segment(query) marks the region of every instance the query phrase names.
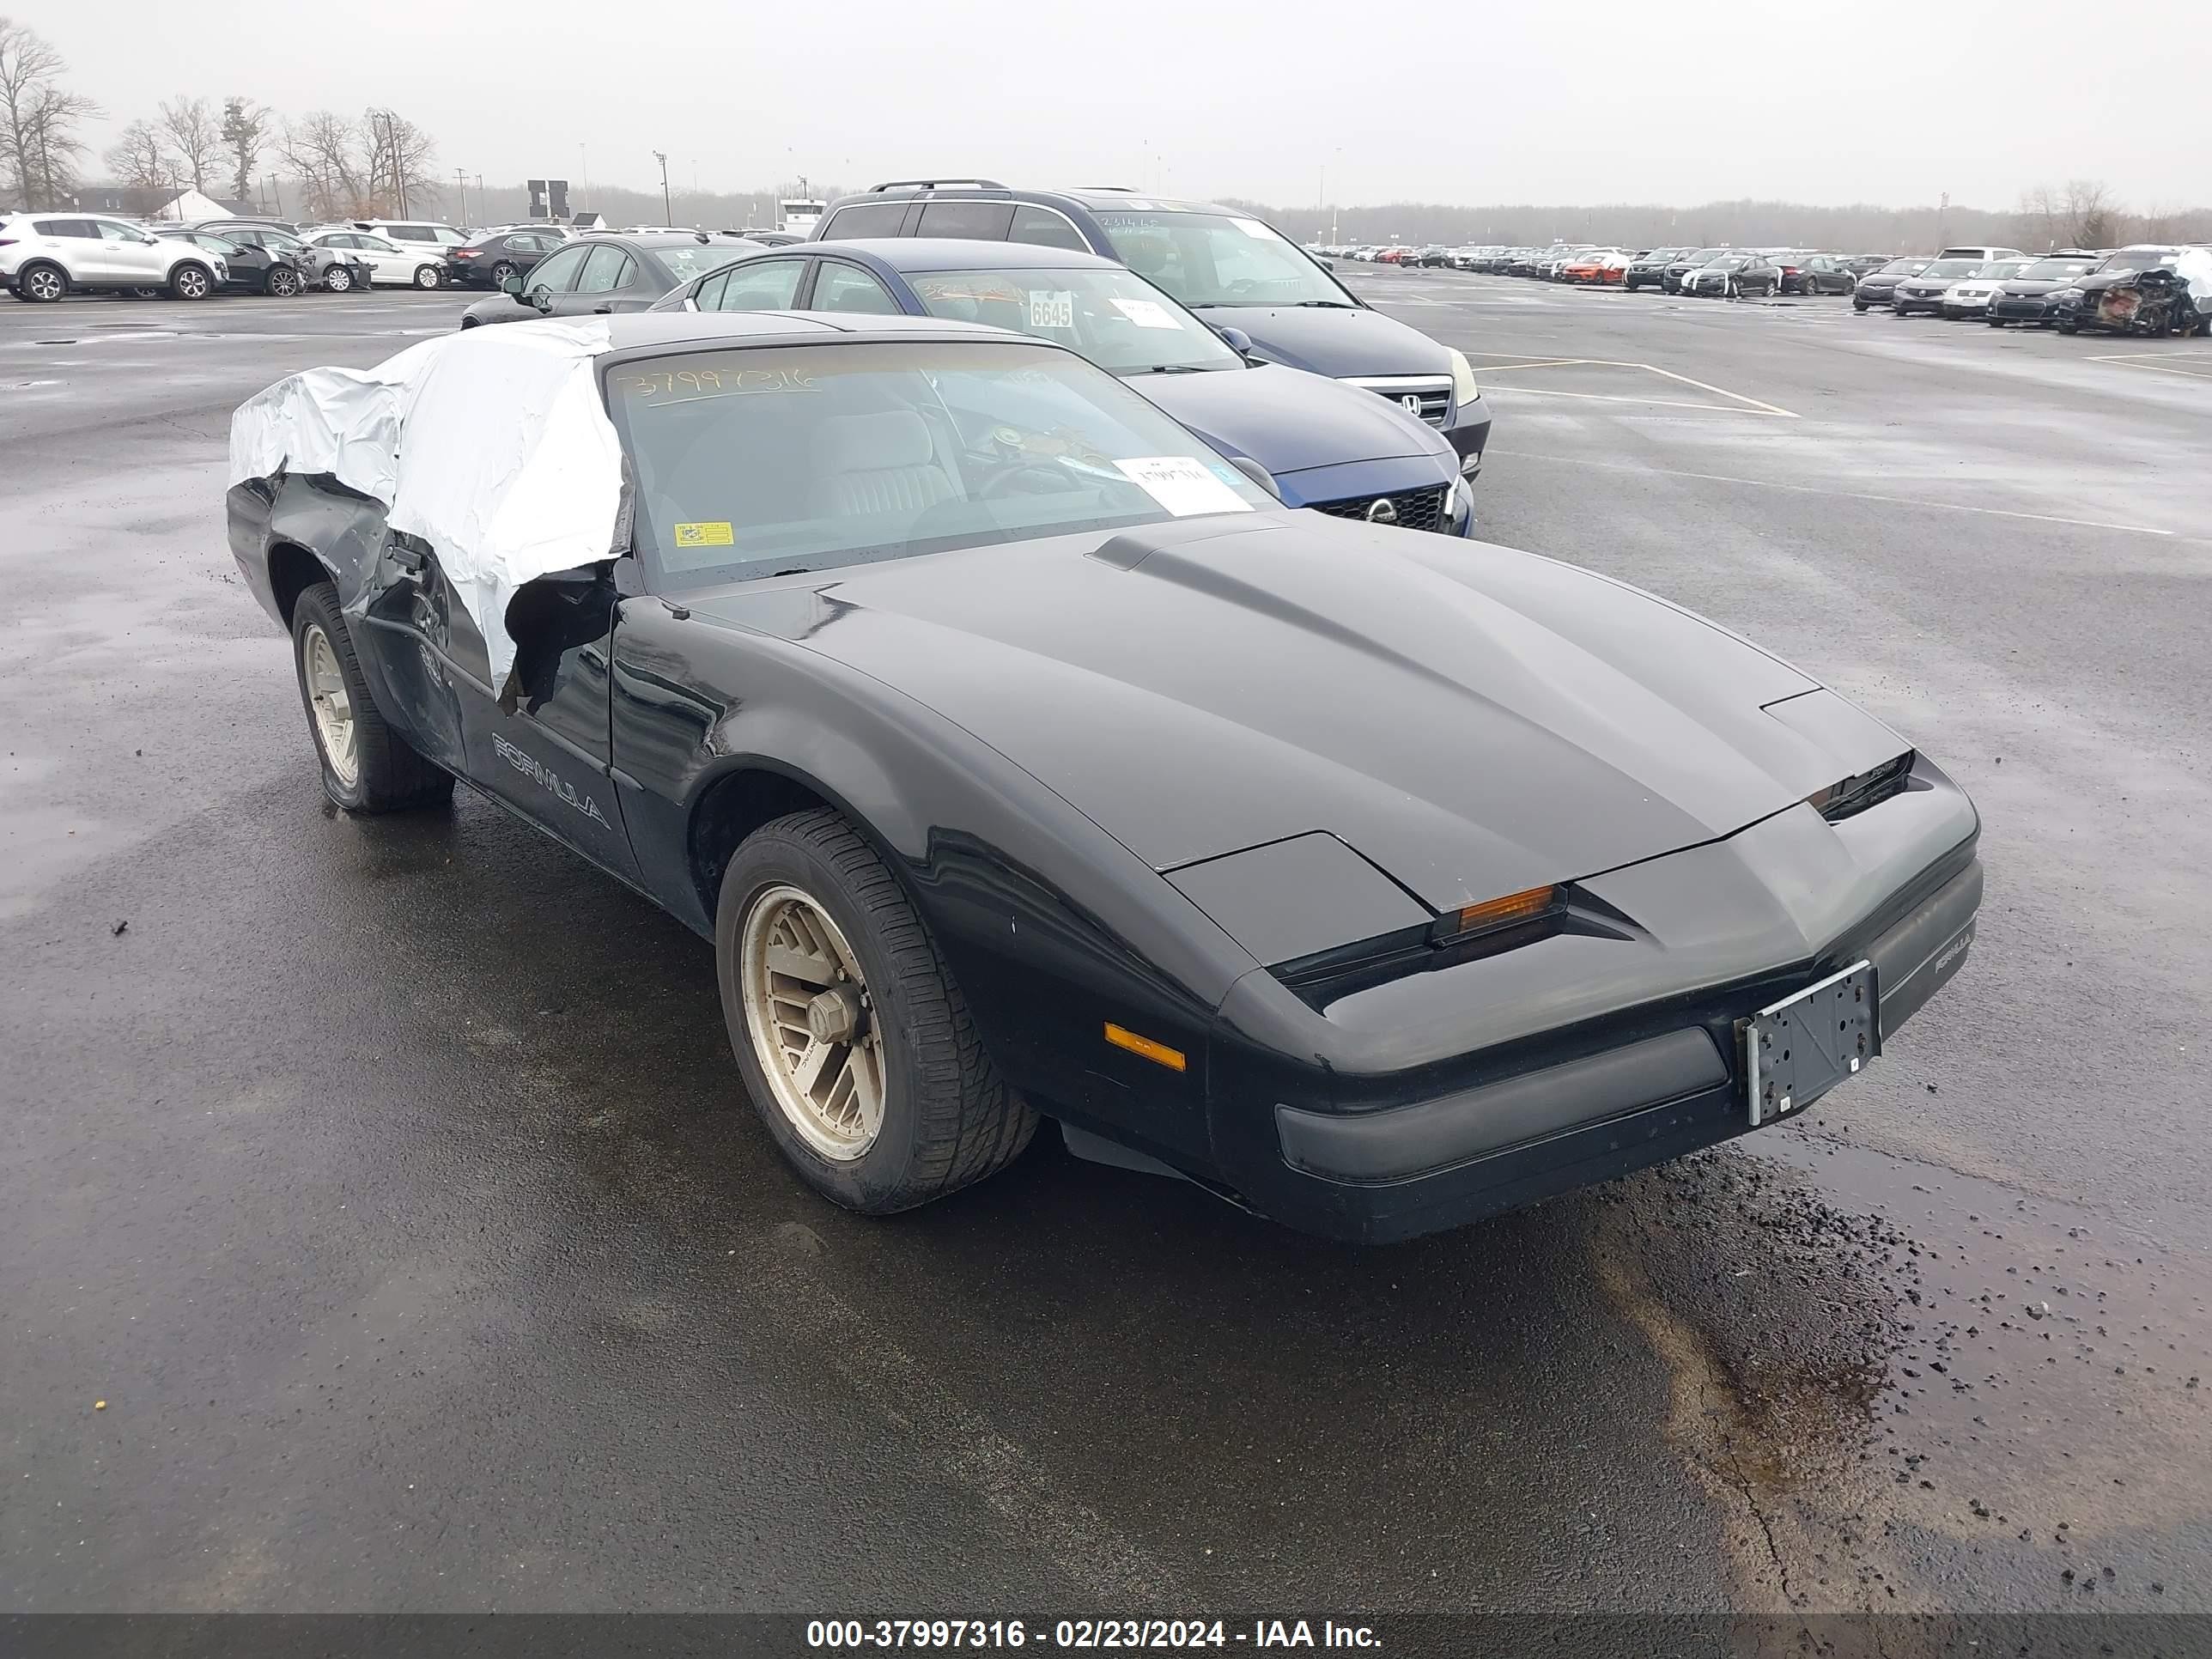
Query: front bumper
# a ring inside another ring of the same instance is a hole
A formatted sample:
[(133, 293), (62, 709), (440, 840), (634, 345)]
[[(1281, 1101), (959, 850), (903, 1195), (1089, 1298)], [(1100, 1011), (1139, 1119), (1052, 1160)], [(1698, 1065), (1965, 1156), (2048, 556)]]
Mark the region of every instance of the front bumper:
[(1923, 313), (1931, 314), (1940, 313), (1943, 307), (1943, 295), (1940, 291), (1933, 295), (1909, 293), (1901, 286), (1894, 294), (1890, 302), (1893, 310), (1899, 315)]
[[(1875, 964), (1881, 1039), (1889, 1037), (1960, 969), (1972, 942), (1984, 883), (1972, 805), (1923, 759), (1910, 792), (1834, 827), (1800, 807), (1729, 837), (1579, 884), (1650, 928), (1650, 959), (1612, 986), (1620, 1006), (1563, 1027), (1523, 1031), (1507, 1020), (1499, 1042), (1395, 1073), (1322, 1068), (1322, 1080), (1243, 1038), (1263, 1022), (1250, 1005), (1272, 987), (1240, 983), (1225, 1004), (1207, 1064), (1218, 1175), (1247, 1206), (1289, 1225), (1351, 1242), (1383, 1243), (1455, 1226), (1707, 1146), (1749, 1130), (1738, 1022), (1862, 957)], [(1355, 1026), (1388, 1001), (1440, 1012), (1455, 1004), (1454, 979), (1513, 987), (1520, 1004), (1552, 1007), (1593, 994), (1593, 963), (1644, 956), (1631, 941), (1559, 937), (1498, 957), (1358, 994), (1328, 1009), (1330, 1025)], [(1825, 895), (1771, 880), (1738, 881), (1820, 866), (1832, 885)], [(1489, 1026), (1501, 1016), (1495, 1005), (1457, 1009), (1460, 1020)], [(1965, 825), (1966, 836), (1929, 860), (1925, 846)], [(1900, 856), (1917, 866), (1900, 883), (1887, 878)]]
[(2051, 311), (2049, 302), (2042, 296), (2023, 295), (2006, 295), (1993, 301), (1987, 311), (1990, 317), (2014, 322), (2044, 322), (2050, 319)]

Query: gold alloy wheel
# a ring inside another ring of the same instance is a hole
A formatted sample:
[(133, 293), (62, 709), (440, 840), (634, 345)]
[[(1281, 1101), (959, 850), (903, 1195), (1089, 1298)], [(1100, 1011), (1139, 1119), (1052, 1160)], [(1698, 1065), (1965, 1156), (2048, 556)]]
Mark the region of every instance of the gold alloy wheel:
[(302, 665), (312, 712), (325, 762), (346, 789), (356, 787), (359, 775), (359, 760), (356, 740), (356, 724), (348, 691), (332, 642), (321, 626), (311, 622), (304, 632), (301, 648)]
[(739, 987), (749, 1037), (779, 1109), (809, 1147), (830, 1162), (849, 1162), (866, 1153), (882, 1130), (886, 1069), (882, 1038), (857, 958), (842, 932), (817, 902), (796, 886), (778, 884), (756, 894), (746, 907), (739, 939)]

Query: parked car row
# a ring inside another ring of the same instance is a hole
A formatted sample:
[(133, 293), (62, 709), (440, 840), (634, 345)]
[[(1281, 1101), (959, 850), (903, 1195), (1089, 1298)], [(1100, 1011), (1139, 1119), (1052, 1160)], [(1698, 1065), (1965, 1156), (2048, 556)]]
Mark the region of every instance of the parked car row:
[[(2110, 250), (2069, 248), (2035, 257), (2014, 248), (1985, 246), (1951, 246), (1931, 257), (1707, 246), (1632, 250), (1607, 246), (1559, 244), (1542, 248), (1471, 247), (1439, 250), (1452, 268), (1581, 284), (1730, 299), (1789, 295), (1844, 295), (1859, 313), (1882, 307), (1902, 317), (1920, 314), (1986, 321), (1992, 326), (2048, 325), (2069, 333), (2085, 330), (2137, 333), (2212, 334), (2212, 247), (2186, 245), (2143, 245)], [(1411, 264), (1404, 249), (1322, 246), (1310, 250), (1317, 255)]]
[(428, 290), (471, 283), (495, 286), (507, 276), (526, 270), (568, 239), (559, 226), (520, 225), (474, 232), (424, 221), (354, 221), (303, 226), (277, 218), (221, 217), (185, 223), (134, 221), (112, 216), (55, 212), (0, 216), (0, 282), (20, 300), (51, 303), (74, 291), (198, 300), (228, 292), (289, 296), (306, 291), (356, 292), (382, 284)]
[(1948, 250), (1934, 259), (1900, 258), (1863, 279), (1852, 296), (1855, 311), (1885, 306), (1899, 316), (1929, 313), (1956, 320), (1983, 320), (1991, 326), (2051, 326), (2068, 335), (2085, 331), (2149, 335), (2212, 335), (2212, 248), (2191, 245), (2142, 244), (2111, 250), (2068, 249), (2035, 258), (2011, 250)]

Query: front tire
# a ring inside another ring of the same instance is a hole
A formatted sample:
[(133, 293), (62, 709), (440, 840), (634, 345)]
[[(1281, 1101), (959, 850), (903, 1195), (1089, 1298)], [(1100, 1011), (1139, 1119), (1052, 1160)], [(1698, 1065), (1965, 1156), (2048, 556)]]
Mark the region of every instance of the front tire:
[(443, 275), (439, 267), (432, 264), (424, 264), (417, 267), (413, 276), (413, 285), (422, 291), (434, 291), (443, 285)]
[(332, 802), (351, 814), (373, 814), (434, 804), (450, 799), (453, 777), (422, 757), (386, 723), (368, 690), (333, 583), (315, 583), (299, 596), (293, 615), (295, 669), (325, 792)]
[(349, 270), (345, 266), (334, 264), (325, 275), (324, 284), (328, 291), (333, 293), (346, 293), (354, 287), (354, 280)]
[(929, 1202), (1002, 1170), (1025, 1147), (1036, 1127), (1036, 1115), (1006, 1084), (984, 1051), (963, 996), (895, 876), (846, 818), (825, 808), (777, 818), (745, 838), (723, 872), (715, 927), (718, 979), (731, 1041), (747, 1091), (780, 1149), (809, 1185), (835, 1203), (866, 1214), (888, 1214)]
[(204, 266), (189, 263), (178, 265), (172, 272), (167, 287), (168, 296), (178, 301), (194, 301), (206, 299), (214, 290), (213, 274)]
[(65, 295), (69, 285), (66, 273), (58, 265), (45, 261), (26, 265), (18, 274), (15, 287), (19, 298), (33, 303), (51, 303), (58, 301)]

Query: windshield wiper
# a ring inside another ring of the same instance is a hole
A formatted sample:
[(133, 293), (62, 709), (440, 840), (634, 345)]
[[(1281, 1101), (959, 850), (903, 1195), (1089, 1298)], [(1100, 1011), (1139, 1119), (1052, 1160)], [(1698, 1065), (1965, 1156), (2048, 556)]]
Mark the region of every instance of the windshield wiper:
[(1349, 302), (1329, 300), (1308, 300), (1293, 302), (1296, 307), (1312, 308), (1358, 308)]
[(1210, 372), (1201, 365), (1179, 364), (1158, 364), (1146, 367), (1141, 372), (1152, 374), (1200, 374)]

